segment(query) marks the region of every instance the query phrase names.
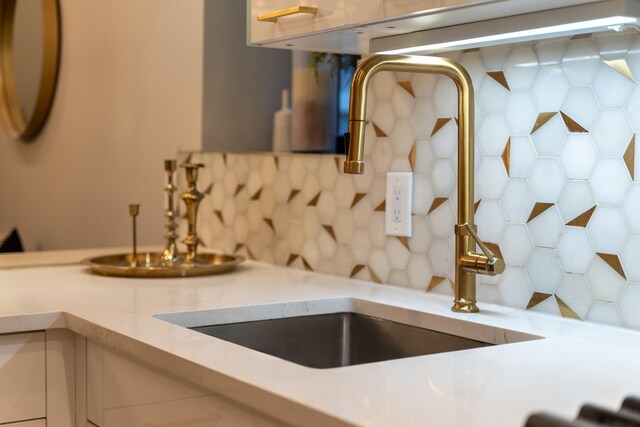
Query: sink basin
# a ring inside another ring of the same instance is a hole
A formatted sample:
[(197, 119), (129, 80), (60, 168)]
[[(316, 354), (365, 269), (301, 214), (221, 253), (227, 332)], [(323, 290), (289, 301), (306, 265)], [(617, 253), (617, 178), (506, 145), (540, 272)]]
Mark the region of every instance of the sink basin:
[(396, 359), (478, 348), (542, 338), (533, 335), (471, 322), (457, 318), (446, 317), (354, 298), (334, 298), (329, 299), (247, 306), (176, 313), (159, 314), (155, 317), (201, 333), (298, 364), (314, 368), (335, 368)]
[(490, 344), (453, 335), (355, 313), (335, 313), (327, 314), (198, 327), (192, 328), (193, 330), (299, 364), (315, 368), (333, 368), (445, 352), (488, 346)]

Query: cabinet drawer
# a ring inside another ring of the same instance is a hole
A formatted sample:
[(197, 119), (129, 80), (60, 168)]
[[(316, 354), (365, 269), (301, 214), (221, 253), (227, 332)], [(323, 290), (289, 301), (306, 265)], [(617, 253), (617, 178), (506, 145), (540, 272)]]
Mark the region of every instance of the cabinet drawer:
[(45, 380), (45, 332), (33, 332), (16, 334), (0, 335), (0, 423), (7, 423), (30, 419), (42, 418), (46, 417)]
[[(252, 0), (249, 15), (251, 33), (250, 38), (252, 44), (260, 44), (279, 39), (294, 37), (298, 35), (311, 33), (340, 27), (346, 24), (345, 16), (344, 1), (339, 0)], [(307, 6), (317, 8), (317, 14), (299, 13), (278, 18), (276, 22), (258, 21), (258, 16), (295, 7), (298, 6)]]

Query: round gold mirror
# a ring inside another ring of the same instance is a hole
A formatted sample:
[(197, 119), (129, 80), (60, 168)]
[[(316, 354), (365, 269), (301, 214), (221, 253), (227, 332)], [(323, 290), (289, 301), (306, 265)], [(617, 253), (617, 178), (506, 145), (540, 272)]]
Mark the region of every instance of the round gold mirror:
[(29, 140), (34, 138), (43, 127), (51, 107), (57, 79), (60, 45), (60, 17), (58, 0), (0, 0), (0, 121), (10, 137), (16, 139)]

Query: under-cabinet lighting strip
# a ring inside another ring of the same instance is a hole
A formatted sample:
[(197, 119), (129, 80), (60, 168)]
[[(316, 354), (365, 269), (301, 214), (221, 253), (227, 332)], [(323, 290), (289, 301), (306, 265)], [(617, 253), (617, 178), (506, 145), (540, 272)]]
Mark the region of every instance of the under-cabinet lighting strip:
[(638, 18), (625, 16), (614, 16), (603, 18), (537, 28), (463, 39), (431, 44), (410, 47), (378, 52), (380, 54), (403, 54), (421, 52), (449, 50), (453, 48), (474, 47), (507, 40), (513, 42), (528, 40), (533, 38), (551, 34), (559, 36), (577, 33), (592, 30), (597, 30), (616, 29), (621, 26), (634, 24), (638, 25)]

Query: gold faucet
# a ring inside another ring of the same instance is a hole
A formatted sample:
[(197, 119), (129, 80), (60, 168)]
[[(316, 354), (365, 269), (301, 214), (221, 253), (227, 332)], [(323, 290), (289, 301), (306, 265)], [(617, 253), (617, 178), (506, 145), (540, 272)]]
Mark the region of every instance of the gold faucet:
[[(458, 217), (454, 230), (456, 237), (455, 259), (456, 259), (454, 312), (479, 312), (476, 302), (476, 274), (496, 275), (504, 271), (505, 264), (501, 258), (495, 256), (479, 239), (474, 222), (474, 134), (473, 87), (471, 79), (466, 70), (459, 64), (446, 58), (422, 56), (379, 55), (365, 59), (356, 69), (351, 85), (348, 133), (344, 136), (349, 148), (344, 166), (344, 173), (361, 174), (365, 171), (363, 162), (366, 103), (368, 85), (373, 75), (380, 71), (414, 72), (438, 74), (444, 75), (452, 79), (457, 87), (458, 95)], [(482, 249), (482, 254), (474, 252), (476, 243)]]

